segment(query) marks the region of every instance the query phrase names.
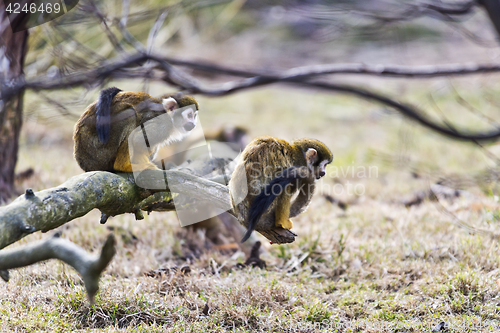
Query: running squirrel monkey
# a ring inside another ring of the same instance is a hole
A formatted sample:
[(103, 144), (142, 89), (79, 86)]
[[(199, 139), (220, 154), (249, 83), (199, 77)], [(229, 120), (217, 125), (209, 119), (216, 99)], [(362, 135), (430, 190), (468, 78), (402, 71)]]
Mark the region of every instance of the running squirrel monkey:
[[(294, 226), (290, 219), (305, 211), (311, 200), (315, 187), (315, 181), (324, 176), (326, 165), (332, 162), (333, 156), (331, 152), (322, 142), (312, 139), (299, 139), (289, 143), (283, 140), (265, 136), (254, 139), (243, 151), (241, 160), (236, 167), (229, 183), (232, 204), (238, 220), (247, 227), (247, 231), (242, 240), (242, 243), (249, 238), (253, 230), (266, 230), (276, 227), (290, 229)], [(292, 201), (292, 197), (298, 192), (297, 197)], [(244, 190), (248, 188), (248, 193)]]
[[(155, 170), (160, 169), (152, 162), (160, 146), (182, 140), (195, 127), (198, 113), (198, 104), (193, 97), (175, 94), (165, 95), (159, 98), (155, 98), (144, 92), (126, 92), (113, 87), (102, 90), (97, 101), (89, 105), (76, 124), (74, 135), (74, 152), (75, 158), (80, 166), (85, 171), (92, 171), (133, 172), (133, 165), (136, 170), (151, 169)], [(163, 117), (161, 122), (149, 120), (166, 113), (170, 117)], [(130, 142), (133, 146), (129, 147)]]

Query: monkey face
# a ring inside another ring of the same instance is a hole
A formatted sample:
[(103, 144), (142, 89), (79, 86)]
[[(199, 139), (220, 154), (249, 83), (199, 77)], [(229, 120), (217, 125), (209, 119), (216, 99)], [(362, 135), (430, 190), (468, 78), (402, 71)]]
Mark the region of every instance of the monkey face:
[(189, 109), (183, 111), (182, 113), (183, 123), (184, 123), (183, 127), (186, 132), (190, 131), (194, 128), (196, 124), (196, 120), (198, 113), (198, 111), (194, 111), (193, 108), (187, 108)]
[(320, 162), (319, 165), (315, 167), (315, 175), (316, 179), (319, 179), (326, 175), (326, 165), (330, 163), (330, 161), (328, 160), (324, 160)]
[(311, 148), (308, 148), (304, 155), (309, 169), (312, 174), (316, 179), (317, 180), (325, 176), (326, 172), (326, 165), (330, 163), (332, 161), (328, 160), (324, 160), (320, 161), (320, 157), (318, 153), (315, 149)]
[(195, 111), (194, 105), (172, 111), (172, 117), (174, 125), (178, 130), (184, 134), (186, 134), (193, 130), (196, 125), (198, 111)]

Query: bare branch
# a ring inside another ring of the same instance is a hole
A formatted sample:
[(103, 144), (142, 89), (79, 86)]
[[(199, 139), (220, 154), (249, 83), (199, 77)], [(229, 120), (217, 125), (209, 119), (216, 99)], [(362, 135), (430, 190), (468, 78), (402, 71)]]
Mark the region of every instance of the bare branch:
[[(174, 75), (170, 73), (175, 69), (170, 65), (179, 65), (215, 73), (244, 77), (250, 77), (254, 83), (249, 84), (245, 82), (238, 83), (241, 87), (247, 86), (252, 87), (258, 84), (267, 84), (282, 81), (289, 81), (305, 79), (327, 75), (342, 74), (369, 75), (386, 77), (409, 78), (427, 78), (447, 76), (460, 76), (500, 72), (500, 65), (456, 64), (437, 66), (394, 66), (355, 64), (340, 64), (318, 65), (294, 68), (286, 71), (282, 74), (265, 74), (258, 71), (245, 71), (211, 64), (203, 62), (186, 61), (173, 58), (145, 54), (141, 53), (104, 62), (100, 66), (88, 71), (76, 72), (65, 76), (54, 78), (41, 77), (30, 80), (18, 82), (9, 86), (4, 86), (3, 97), (7, 98), (25, 89), (41, 90), (64, 89), (84, 84), (95, 84), (105, 79), (128, 77), (141, 77), (140, 70), (136, 73), (126, 72), (128, 68), (139, 67), (148, 60), (153, 60), (159, 63), (161, 69), (171, 76), (176, 76), (181, 73), (177, 70)], [(236, 86), (232, 81), (223, 85), (220, 95), (228, 85)], [(183, 80), (192, 79), (186, 73)], [(141, 51), (145, 51), (144, 46)]]
[(120, 25), (127, 26), (128, 17), (130, 8), (130, 1), (128, 0), (122, 0), (122, 13), (120, 21)]
[[(101, 171), (89, 172), (70, 178), (60, 186), (34, 193), (31, 189), (8, 205), (0, 208), (0, 249), (9, 245), (36, 231), (45, 232), (56, 228), (72, 220), (85, 215), (96, 207), (102, 212), (101, 223), (105, 223), (108, 217), (126, 213), (134, 213), (137, 219), (143, 219), (141, 210), (149, 211), (158, 210), (171, 210), (175, 208), (172, 204), (172, 196), (169, 192), (168, 184), (164, 180), (165, 175), (168, 179), (168, 183), (181, 184), (183, 188), (183, 194), (194, 200), (207, 201), (219, 209), (226, 210), (231, 207), (228, 187), (209, 179), (201, 178), (195, 174), (208, 174), (219, 167), (214, 163), (200, 163), (204, 172), (196, 171), (197, 166), (190, 172), (188, 167), (178, 168), (182, 170), (147, 170), (138, 175), (138, 181), (147, 180), (147, 184), (159, 190), (145, 189), (137, 186), (133, 174), (117, 174)], [(281, 229), (277, 231), (269, 230), (272, 234), (269, 239), (275, 243), (282, 243), (294, 241), (294, 234), (290, 231), (279, 228), (274, 229)], [(154, 194), (160, 192), (164, 194)]]
[(146, 197), (148, 193), (139, 194), (132, 180), (107, 172), (91, 172), (72, 177), (60, 186), (34, 193), (31, 189), (26, 190), (25, 194), (19, 197), (7, 206), (0, 207), (0, 249), (5, 247), (36, 231), (48, 231), (56, 228), (76, 218), (83, 216), (96, 207), (109, 216), (130, 212), (135, 205)]
[(21, 248), (17, 248), (9, 251), (0, 251), (0, 275), (8, 282), (8, 269), (23, 267), (39, 262), (51, 259), (58, 259), (73, 267), (80, 275), (83, 279), (90, 303), (94, 303), (94, 297), (98, 289), (98, 283), (101, 274), (110, 262), (116, 252), (115, 245), (116, 242), (113, 234), (109, 234), (99, 256), (90, 255), (84, 249), (69, 241), (58, 237), (51, 237), (46, 240)]
[(160, 29), (164, 22), (164, 21), (168, 14), (168, 11), (163, 11), (158, 17), (149, 33), (147, 43), (147, 53), (151, 53), (153, 48), (156, 37)]
[[(390, 75), (431, 76), (435, 75), (435, 72), (424, 70), (420, 72), (404, 72), (399, 69), (391, 68), (387, 68), (380, 66), (378, 70), (362, 68), (358, 68), (354, 71), (350, 68), (335, 69), (328, 66), (320, 66), (317, 68), (312, 67), (307, 70), (303, 68), (293, 69), (280, 76), (260, 76), (256, 73), (242, 72), (226, 70), (226, 72), (235, 75), (247, 76), (249, 74), (254, 74), (256, 76), (237, 82), (229, 82), (225, 84), (219, 89), (208, 90), (190, 82), (179, 86), (194, 93), (199, 93), (207, 95), (219, 96), (224, 95), (252, 87), (256, 87), (278, 82), (283, 82), (292, 83), (304, 87), (311, 87), (351, 94), (387, 105), (396, 109), (406, 116), (437, 132), (457, 139), (475, 141), (488, 141), (500, 137), (500, 129), (493, 130), (488, 132), (467, 132), (451, 129), (448, 125), (444, 126), (434, 122), (424, 115), (422, 111), (384, 96), (365, 89), (340, 84), (305, 81), (304, 80), (311, 76), (330, 74), (337, 71), (361, 74)], [(457, 67), (440, 68), (439, 72), (446, 72), (458, 75), (472, 74), (476, 71), (480, 72), (489, 70), (498, 71), (500, 67), (482, 66), (473, 65), (472, 67), (468, 66)], [(156, 59), (161, 64), (161, 59)]]
[(43, 98), (47, 103), (54, 105), (56, 110), (62, 115), (68, 117), (70, 117), (76, 120), (80, 117), (79, 116), (70, 112), (66, 106), (52, 98), (51, 98), (45, 94), (39, 91), (36, 93)]
[(93, 0), (87, 0), (87, 4), (83, 5), (80, 7), (83, 11), (87, 11), (91, 13), (99, 20), (108, 39), (115, 49), (119, 52), (125, 52), (124, 48), (118, 40), (116, 36), (110, 29), (107, 22), (104, 14), (100, 11), (96, 5)]
[[(263, 74), (257, 71), (245, 71), (204, 63), (184, 61), (140, 52), (142, 53), (105, 63), (93, 70), (78, 72), (64, 76), (49, 79), (45, 77), (26, 81), (18, 81), (11, 85), (3, 84), (2, 97), (6, 99), (25, 89), (41, 90), (46, 89), (64, 89), (84, 84), (89, 85), (100, 84), (104, 79), (131, 77), (139, 77), (148, 78), (152, 75), (154, 80), (162, 80), (183, 90), (210, 96), (221, 96), (231, 94), (239, 91), (281, 82), (307, 88), (313, 88), (336, 92), (346, 93), (374, 101), (392, 107), (406, 116), (437, 132), (457, 139), (475, 141), (491, 141), (500, 137), (500, 128), (488, 131), (469, 132), (462, 130), (453, 131), (449, 128), (433, 121), (420, 110), (377, 93), (361, 88), (340, 84), (312, 81), (311, 79), (326, 75), (343, 74), (370, 75), (385, 77), (425, 78), (456, 75), (473, 75), (483, 73), (500, 73), (500, 65), (457, 64), (438, 66), (420, 66), (416, 67), (351, 64), (320, 65), (294, 68), (281, 74)], [(245, 79), (227, 82), (214, 88), (206, 88), (191, 76), (173, 66), (173, 64), (234, 76), (245, 77)], [(147, 60), (157, 62), (156, 68), (162, 75), (153, 75), (149, 71), (139, 70)], [(136, 71), (130, 69), (138, 67)]]
[[(401, 78), (429, 78), (447, 76), (460, 76), (500, 72), (500, 64), (486, 65), (469, 63), (465, 64), (432, 65), (416, 66), (392, 65), (385, 65), (379, 64), (375, 65), (348, 63), (341, 64), (330, 64), (306, 66), (293, 68), (284, 72), (280, 75), (276, 74), (273, 77), (279, 80), (288, 79), (297, 79), (328, 75), (348, 74), (365, 75)], [(241, 77), (264, 76), (267, 75), (262, 72), (251, 70), (248, 71), (230, 68), (199, 61), (189, 61), (166, 57), (156, 57), (173, 65), (178, 65), (214, 73), (217, 73)]]
[(499, 38), (500, 40), (500, 0), (477, 0), (486, 10), (497, 32)]
[(420, 8), (424, 8), (427, 10), (436, 12), (443, 15), (463, 15), (468, 14), (472, 12), (474, 7), (477, 5), (477, 1), (464, 1), (466, 2), (458, 3), (454, 2), (450, 3), (441, 2), (437, 5), (433, 3), (422, 4)]
[[(76, 45), (75, 51), (81, 52), (85, 56), (83, 66), (80, 62), (80, 67), (84, 67), (89, 62), (94, 63), (98, 62), (102, 62), (106, 60), (106, 58), (100, 55), (96, 52), (87, 46), (76, 39), (73, 34), (70, 33), (65, 29), (59, 25), (54, 25), (53, 28), (60, 36), (64, 40), (68, 43), (69, 41)], [(70, 58), (65, 60), (71, 60)], [(50, 36), (49, 32), (47, 35)], [(80, 61), (81, 57), (78, 60)], [(74, 55), (75, 53), (71, 54)]]
[[(163, 171), (150, 171), (161, 173), (161, 177), (150, 177), (158, 179), (162, 182), (156, 188), (163, 188), (163, 190), (151, 190), (137, 187), (132, 174), (116, 174), (108, 172), (88, 172), (71, 178), (64, 183), (57, 187), (34, 193), (31, 189), (8, 205), (0, 208), (0, 249), (34, 232), (39, 231), (45, 232), (56, 228), (74, 219), (85, 215), (96, 207), (106, 216), (114, 216), (125, 213), (135, 213), (144, 206), (143, 200), (155, 193), (168, 190), (167, 184), (163, 181)], [(164, 171), (175, 183), (182, 183), (191, 197), (205, 201), (209, 197), (212, 203), (217, 206), (227, 207), (229, 201), (229, 193), (226, 186), (185, 173), (176, 171)], [(150, 185), (154, 181), (149, 180)], [(149, 176), (146, 173), (143, 177)]]
[(308, 5), (292, 9), (301, 15), (318, 21), (333, 20), (335, 16), (346, 15), (355, 15), (364, 17), (384, 23), (390, 23), (408, 21), (417, 19), (426, 16), (446, 21), (456, 21), (458, 17), (462, 17), (473, 13), (477, 3), (476, 1), (465, 1), (460, 3), (452, 2), (436, 2), (432, 3), (428, 2), (414, 4), (402, 3), (396, 1), (392, 2), (380, 2), (371, 6), (367, 9), (361, 7), (358, 3), (350, 4), (336, 4), (335, 7), (323, 5), (312, 6)]
[(118, 21), (118, 27), (122, 35), (129, 44), (134, 47), (137, 52), (142, 53), (147, 53), (145, 48), (141, 42), (140, 42), (127, 30), (125, 25), (123, 25), (121, 21)]

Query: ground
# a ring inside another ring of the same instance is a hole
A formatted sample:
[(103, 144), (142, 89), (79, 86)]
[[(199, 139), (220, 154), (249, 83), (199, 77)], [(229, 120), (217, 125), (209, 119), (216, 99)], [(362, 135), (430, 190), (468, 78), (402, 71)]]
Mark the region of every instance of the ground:
[[(266, 268), (240, 268), (236, 265), (245, 261), (247, 254), (241, 251), (225, 253), (210, 249), (194, 256), (188, 249), (193, 239), (203, 244), (204, 235), (181, 228), (175, 213), (153, 213), (140, 222), (132, 214), (110, 218), (104, 226), (100, 224), (98, 210), (46, 234), (35, 233), (8, 248), (25, 245), (58, 233), (89, 251), (97, 252), (111, 231), (117, 236), (117, 254), (102, 276), (95, 304), (90, 306), (80, 277), (70, 266), (54, 260), (11, 271), (9, 283), (0, 282), (0, 332), (64, 331), (135, 332), (392, 332), (428, 332), (434, 330), (457, 332), (497, 332), (500, 325), (500, 249), (498, 244), (500, 210), (497, 166), (500, 146), (458, 142), (433, 133), (382, 106), (348, 96), (307, 90), (281, 85), (215, 98), (199, 96), (201, 123), (206, 131), (230, 124), (247, 126), (251, 137), (270, 135), (289, 140), (305, 136), (325, 141), (335, 156), (308, 210), (294, 220), (294, 231), (299, 235), (293, 244), (271, 245), (260, 235)], [(436, 19), (420, 22), (419, 29), (433, 38), (422, 39), (400, 24), (376, 41), (371, 35), (345, 33), (341, 28), (323, 42), (312, 35), (299, 38), (287, 30), (259, 20), (261, 16), (231, 21), (231, 11), (225, 12), (226, 20), (214, 10), (214, 19), (198, 21), (188, 15), (177, 15), (157, 38), (157, 53), (188, 59), (201, 59), (237, 68), (284, 69), (311, 64), (353, 62), (357, 63), (414, 65), (499, 62), (499, 47), (484, 48), (461, 36), (454, 27), (439, 28)], [(27, 187), (37, 191), (59, 185), (81, 171), (73, 158), (72, 128), (81, 113), (97, 96), (97, 90), (87, 94), (78, 89), (52, 92), (47, 95), (66, 106), (72, 115), (63, 115), (34, 92), (27, 92), (17, 172), (34, 168), (33, 177), (17, 182), (21, 194)], [(423, 80), (343, 76), (328, 78), (336, 82), (356, 84), (399, 99), (427, 111), (437, 120), (447, 119), (459, 126), (480, 130), (498, 118), (498, 75), (486, 74), (460, 78)], [(27, 76), (45, 73), (59, 51), (45, 30), (33, 29), (26, 70)], [(74, 27), (84, 44), (106, 56), (111, 48), (99, 25), (91, 20), (84, 28)], [(148, 92), (156, 96), (175, 89), (139, 81), (119, 81), (106, 84), (136, 91), (149, 87)], [(146, 40), (152, 24), (130, 27), (138, 39)], [(487, 31), (488, 20), (480, 20), (478, 32)], [(73, 54), (74, 46), (68, 45), (67, 54)], [(164, 268), (162, 273), (146, 274)]]
[[(426, 332), (447, 325), (452, 332), (477, 331), (496, 331), (500, 323), (500, 283), (498, 233), (500, 210), (496, 187), (483, 179), (492, 174), (492, 161), (477, 145), (452, 141), (430, 132), (378, 106), (343, 96), (333, 96), (284, 88), (270, 88), (218, 99), (199, 98), (204, 112), (211, 115), (200, 118), (205, 129), (217, 127), (223, 118), (226, 123), (248, 124), (251, 136), (270, 134), (285, 138), (312, 136), (327, 143), (336, 157), (308, 211), (294, 220), (294, 231), (299, 235), (293, 244), (271, 245), (259, 236), (264, 245), (262, 256), (268, 268), (239, 268), (235, 265), (245, 261), (245, 252), (223, 253), (213, 250), (194, 258), (186, 252), (186, 239), (204, 236), (190, 234), (180, 226), (174, 213), (153, 213), (140, 222), (131, 215), (117, 216), (101, 226), (97, 210), (61, 227), (62, 236), (90, 251), (97, 251), (112, 228), (118, 240), (117, 253), (102, 277), (95, 305), (89, 306), (81, 279), (71, 267), (55, 260), (12, 271), (10, 283), (0, 283), (0, 330), (26, 332), (39, 330), (56, 331), (151, 332), (252, 331), (319, 332)], [(81, 172), (72, 157), (71, 119), (44, 122), (28, 119), (24, 128), (18, 170), (34, 167), (35, 175), (19, 184), (20, 189), (31, 187), (36, 191), (58, 185), (68, 178)], [(442, 184), (461, 191), (457, 195), (425, 198), (421, 204), (405, 205), (440, 179)], [(20, 246), (51, 235), (36, 233), (11, 246)], [(454, 99), (445, 91), (440, 98), (443, 108)], [(463, 89), (465, 97), (477, 96), (481, 91)], [(170, 269), (151, 277), (144, 273), (161, 268)], [(408, 98), (418, 100), (419, 94), (410, 94)], [(461, 223), (484, 231), (466, 229)], [(191, 269), (187, 274), (181, 270), (185, 265)]]

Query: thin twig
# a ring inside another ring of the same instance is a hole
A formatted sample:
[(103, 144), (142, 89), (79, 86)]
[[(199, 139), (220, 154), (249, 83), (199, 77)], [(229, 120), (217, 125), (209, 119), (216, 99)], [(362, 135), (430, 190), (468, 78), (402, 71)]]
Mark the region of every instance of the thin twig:
[(165, 20), (168, 14), (168, 11), (163, 11), (158, 17), (149, 33), (147, 43), (147, 54), (151, 53), (154, 45), (154, 43), (159, 31)]
[(111, 31), (106, 20), (106, 18), (103, 13), (99, 10), (97, 6), (93, 0), (87, 0), (88, 4), (87, 6), (81, 6), (82, 10), (86, 9), (92, 13), (99, 20), (108, 39), (115, 49), (120, 53), (125, 51), (122, 45), (119, 41), (115, 34)]

